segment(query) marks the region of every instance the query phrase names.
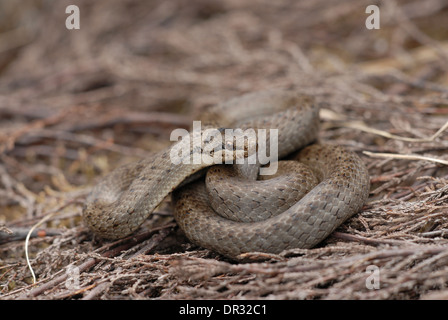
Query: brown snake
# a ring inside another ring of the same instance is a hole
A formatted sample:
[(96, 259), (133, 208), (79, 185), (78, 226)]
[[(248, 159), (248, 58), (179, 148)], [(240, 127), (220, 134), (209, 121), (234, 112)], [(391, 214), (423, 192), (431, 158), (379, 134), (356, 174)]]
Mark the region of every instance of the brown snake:
[[(115, 170), (96, 185), (86, 200), (83, 215), (85, 221), (93, 231), (102, 237), (110, 239), (122, 238), (134, 232), (162, 201), (168, 195), (172, 193), (175, 220), (192, 242), (232, 258), (244, 252), (262, 252), (277, 253), (290, 248), (311, 248), (323, 240), (343, 222), (361, 209), (369, 194), (369, 176), (366, 168), (357, 155), (337, 146), (309, 144), (316, 141), (319, 128), (319, 109), (312, 98), (289, 91), (268, 91), (248, 94), (211, 108), (201, 119), (211, 127), (215, 127), (213, 120), (219, 119), (219, 128), (249, 128), (278, 129), (278, 155), (280, 159), (287, 156), (304, 164), (300, 167), (289, 160), (279, 167), (278, 174), (269, 179), (257, 180), (258, 165), (219, 165), (211, 167), (204, 179), (204, 173), (211, 164), (173, 164), (169, 154), (181, 141), (151, 158), (126, 165)], [(225, 145), (221, 143), (221, 150), (215, 147), (213, 153), (227, 159), (236, 159), (235, 152), (227, 153)], [(204, 152), (205, 148), (191, 149), (189, 158), (196, 152)], [(249, 181), (243, 179), (239, 174), (245, 176)]]

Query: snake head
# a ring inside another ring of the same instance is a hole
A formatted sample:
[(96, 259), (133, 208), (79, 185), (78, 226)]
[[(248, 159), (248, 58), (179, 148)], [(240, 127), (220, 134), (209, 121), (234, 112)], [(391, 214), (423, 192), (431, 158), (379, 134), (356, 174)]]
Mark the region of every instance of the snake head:
[(242, 131), (241, 129), (219, 128), (218, 129), (214, 129), (209, 132), (203, 132), (204, 136), (202, 151), (205, 155), (213, 158), (216, 164), (222, 163), (231, 164), (236, 162), (237, 160), (246, 158), (255, 153), (257, 149), (257, 137), (254, 130), (248, 130)]

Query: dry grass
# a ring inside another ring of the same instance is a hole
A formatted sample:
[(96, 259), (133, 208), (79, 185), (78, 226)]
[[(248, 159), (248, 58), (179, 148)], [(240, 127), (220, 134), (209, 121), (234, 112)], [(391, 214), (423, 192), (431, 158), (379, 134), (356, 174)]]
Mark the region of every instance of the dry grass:
[[(0, 299), (130, 299), (135, 298), (196, 299), (393, 299), (448, 298), (448, 138), (444, 125), (448, 122), (448, 18), (448, 0), (381, 1), (381, 30), (369, 30), (364, 27), (365, 8), (371, 1), (339, 0), (331, 1), (203, 0), (145, 1), (129, 0), (44, 2), (37, 1), (0, 2), (0, 223), (0, 295)], [(342, 145), (358, 153), (368, 166), (371, 177), (371, 195), (362, 212), (351, 219), (317, 248), (306, 250), (291, 250), (278, 255), (249, 254), (244, 262), (234, 262), (190, 244), (172, 220), (169, 199), (135, 236), (111, 243), (96, 238), (80, 221), (83, 199), (96, 180), (120, 164), (148, 155), (167, 146), (169, 133), (175, 128), (188, 127), (195, 115), (207, 106), (243, 93), (272, 87), (291, 88), (314, 96), (324, 104), (321, 140)], [(24, 235), (34, 223), (51, 213), (52, 217), (41, 227), (46, 235), (30, 239), (29, 253), (39, 282), (34, 286), (24, 258)], [(68, 31), (65, 27), (65, 6), (77, 3), (81, 10), (81, 31)], [(380, 288), (372, 291), (366, 287), (367, 269), (372, 264), (380, 270)], [(378, 158), (375, 153), (399, 154), (399, 157)]]

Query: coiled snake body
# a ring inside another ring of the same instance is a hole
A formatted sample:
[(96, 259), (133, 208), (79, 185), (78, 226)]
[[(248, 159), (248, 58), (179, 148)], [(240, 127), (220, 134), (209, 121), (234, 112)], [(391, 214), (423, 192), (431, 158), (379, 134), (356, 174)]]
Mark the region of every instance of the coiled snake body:
[[(283, 158), (302, 149), (279, 167), (278, 174), (269, 179), (256, 179), (259, 165), (213, 165), (204, 178), (204, 171), (211, 165), (206, 163), (193, 164), (187, 163), (173, 164), (170, 153), (179, 142), (152, 158), (129, 164), (115, 170), (96, 185), (86, 200), (83, 215), (85, 221), (94, 232), (105, 238), (115, 239), (127, 236), (138, 228), (168, 194), (172, 193), (175, 220), (191, 241), (203, 247), (211, 249), (229, 257), (234, 257), (241, 253), (254, 251), (276, 253), (291, 248), (311, 248), (323, 240), (348, 218), (359, 211), (368, 197), (369, 189), (369, 176), (366, 168), (357, 155), (337, 146), (309, 144), (316, 141), (319, 127), (319, 110), (311, 98), (289, 91), (268, 91), (248, 94), (211, 108), (202, 118), (209, 128), (219, 124), (219, 128), (249, 128), (278, 129), (278, 157)], [(225, 159), (235, 156), (236, 152), (226, 152), (224, 143), (222, 149), (214, 148), (215, 155), (220, 155)], [(204, 147), (199, 150), (191, 148), (190, 157), (196, 152), (204, 152)], [(303, 164), (298, 166), (296, 160)], [(269, 135), (266, 139), (269, 146)]]

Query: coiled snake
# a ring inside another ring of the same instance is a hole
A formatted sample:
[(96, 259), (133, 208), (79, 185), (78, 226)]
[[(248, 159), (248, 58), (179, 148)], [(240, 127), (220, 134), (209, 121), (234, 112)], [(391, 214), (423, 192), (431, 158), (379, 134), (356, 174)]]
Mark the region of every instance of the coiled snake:
[[(289, 161), (279, 163), (276, 176), (256, 178), (260, 165), (213, 165), (206, 163), (184, 163), (174, 164), (170, 156), (175, 146), (186, 142), (180, 141), (153, 157), (120, 167), (104, 178), (95, 186), (86, 200), (83, 217), (88, 226), (100, 236), (109, 239), (122, 238), (134, 232), (162, 201), (168, 195), (172, 193), (175, 220), (192, 242), (230, 257), (253, 251), (275, 253), (291, 248), (311, 248), (323, 240), (348, 218), (360, 210), (369, 195), (369, 177), (366, 167), (357, 155), (338, 146), (311, 144), (317, 140), (319, 125), (319, 109), (311, 97), (288, 91), (267, 91), (248, 94), (210, 108), (202, 118), (205, 128), (231, 128), (278, 129), (278, 155), (280, 159), (289, 155)], [(228, 141), (211, 140), (200, 143), (217, 143), (212, 149), (192, 147), (185, 160), (192, 159), (195, 153), (212, 150), (214, 156), (221, 156), (223, 160), (237, 160), (236, 151), (227, 148)], [(248, 142), (241, 157), (248, 159)], [(267, 134), (266, 145), (271, 141)]]

